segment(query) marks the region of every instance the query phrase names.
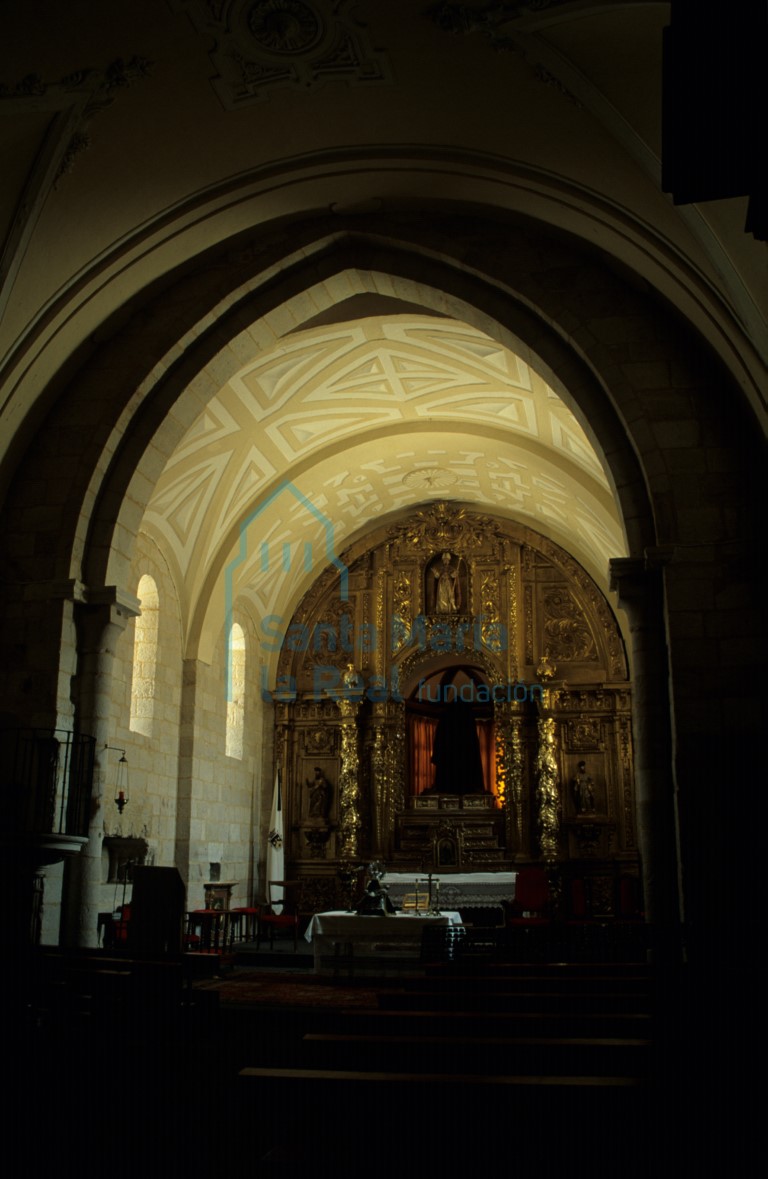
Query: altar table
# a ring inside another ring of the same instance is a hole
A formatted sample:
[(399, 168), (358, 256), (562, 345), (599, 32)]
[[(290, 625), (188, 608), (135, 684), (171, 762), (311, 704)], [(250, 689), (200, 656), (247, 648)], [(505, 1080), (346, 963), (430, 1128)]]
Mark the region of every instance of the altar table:
[(313, 945), (315, 973), (336, 973), (347, 968), (350, 973), (383, 975), (419, 972), (422, 937), (425, 928), (461, 926), (461, 915), (455, 911), (442, 912), (440, 917), (426, 914), (397, 914), (384, 917), (360, 915), (339, 911), (314, 914), (304, 936)]

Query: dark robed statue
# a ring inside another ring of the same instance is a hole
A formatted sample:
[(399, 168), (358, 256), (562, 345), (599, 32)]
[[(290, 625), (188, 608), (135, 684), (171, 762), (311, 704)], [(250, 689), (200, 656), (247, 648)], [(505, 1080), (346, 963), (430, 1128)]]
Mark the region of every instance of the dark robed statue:
[(475, 718), (471, 705), (458, 699), (446, 705), (437, 725), (431, 759), (435, 767), (434, 782), (428, 793), (463, 794), (484, 793), (485, 785)]
[(374, 878), (369, 881), (363, 894), (356, 906), (355, 910), (358, 915), (379, 916), (387, 916), (395, 913), (395, 908), (387, 893), (386, 889), (379, 880)]

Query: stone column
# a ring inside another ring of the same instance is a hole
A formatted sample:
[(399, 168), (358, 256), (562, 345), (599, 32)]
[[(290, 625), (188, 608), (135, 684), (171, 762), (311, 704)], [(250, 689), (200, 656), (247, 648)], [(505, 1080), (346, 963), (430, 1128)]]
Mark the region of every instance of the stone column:
[(192, 822), (192, 805), (195, 775), (195, 730), (198, 687), (201, 677), (201, 663), (194, 659), (185, 659), (182, 666), (182, 686), (180, 708), (178, 777), (174, 848), (175, 864), (187, 888), (189, 887), (191, 828)]
[[(274, 771), (267, 785), (268, 789), (266, 805), (267, 818), (271, 813), (275, 781), (279, 778), (284, 827), (283, 834), (284, 863), (291, 858), (292, 853), (290, 833), (285, 830), (285, 815), (292, 813), (296, 817), (300, 812), (298, 793), (299, 786), (295, 779), (296, 765), (295, 730), (292, 725), (296, 693), (286, 692), (274, 692), (273, 697), (275, 702), (274, 737)], [(266, 877), (266, 860), (265, 863), (265, 896), (269, 893)], [(288, 870), (284, 866), (284, 878)], [(300, 848), (299, 855), (304, 852)]]
[(632, 716), (635, 763), (635, 787), (638, 841), (641, 859), (646, 919), (654, 927), (656, 956), (666, 961), (679, 955), (681, 948), (681, 904), (671, 718), (669, 669), (664, 610), (663, 566), (671, 559), (671, 548), (647, 550), (645, 558), (615, 559), (611, 561), (611, 586), (628, 615), (632, 640)]
[(81, 853), (68, 864), (66, 873), (62, 936), (63, 945), (93, 947), (97, 946), (97, 929), (102, 879), (102, 846), (104, 835), (104, 803), (117, 770), (117, 755), (108, 747), (114, 744), (112, 708), (113, 669), (115, 646), (128, 621), (139, 614), (139, 600), (113, 587), (86, 591), (85, 601), (76, 605), (76, 621), (78, 629), (78, 696), (77, 723), (81, 732), (90, 733), (95, 739), (95, 754), (88, 841)]

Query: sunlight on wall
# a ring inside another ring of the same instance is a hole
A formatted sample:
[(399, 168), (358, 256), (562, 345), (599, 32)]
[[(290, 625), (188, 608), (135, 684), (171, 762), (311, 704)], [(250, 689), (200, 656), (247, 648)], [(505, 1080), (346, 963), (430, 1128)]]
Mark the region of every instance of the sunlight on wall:
[(233, 623), (230, 636), (230, 658), (232, 697), (227, 706), (226, 739), (226, 755), (239, 760), (243, 759), (245, 675), (245, 666), (246, 658), (244, 633), (239, 623)]
[(148, 737), (152, 736), (156, 674), (158, 654), (159, 600), (156, 584), (151, 576), (145, 575), (140, 579), (137, 594), (141, 602), (141, 615), (136, 619), (131, 694), (130, 729)]

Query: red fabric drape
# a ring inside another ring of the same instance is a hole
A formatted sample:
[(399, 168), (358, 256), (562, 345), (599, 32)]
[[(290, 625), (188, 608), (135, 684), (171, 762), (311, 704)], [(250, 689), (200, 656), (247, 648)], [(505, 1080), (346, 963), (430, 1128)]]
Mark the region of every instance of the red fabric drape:
[(407, 719), (407, 733), (409, 756), (409, 781), (411, 794), (420, 794), (431, 786), (434, 778), (434, 766), (431, 759), (437, 720), (430, 717), (411, 713)]
[[(431, 786), (434, 780), (435, 768), (431, 761), (437, 718), (410, 712), (407, 716), (407, 733), (410, 793), (414, 795), (420, 794)], [(495, 737), (493, 720), (483, 718), (476, 721), (484, 779), (486, 788), (496, 795), (496, 758)]]
[(496, 757), (495, 732), (493, 720), (489, 718), (476, 720), (485, 786), (489, 790), (496, 796)]

